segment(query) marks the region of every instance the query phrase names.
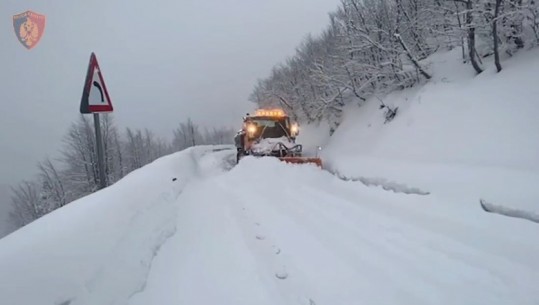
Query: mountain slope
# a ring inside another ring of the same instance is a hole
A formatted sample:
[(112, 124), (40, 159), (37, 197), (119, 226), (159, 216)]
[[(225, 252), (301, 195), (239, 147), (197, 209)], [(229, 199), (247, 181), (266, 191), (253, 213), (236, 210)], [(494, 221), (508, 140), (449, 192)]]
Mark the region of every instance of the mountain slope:
[(385, 104), (398, 108), (398, 114), (390, 123), (384, 124), (383, 112), (377, 108), (381, 104), (375, 97), (360, 107), (351, 107), (346, 110), (344, 122), (329, 141), (323, 155), (328, 167), (346, 176), (383, 180), (414, 186), (432, 193), (450, 197), (457, 203), (479, 207), (479, 198), (522, 209), (539, 212), (539, 143), (536, 139), (539, 128), (539, 107), (537, 103), (539, 88), (536, 83), (536, 72), (539, 68), (539, 50), (524, 52), (505, 62), (502, 72), (496, 73), (492, 63), (484, 62), (491, 67), (475, 77), (471, 68), (461, 62), (459, 51), (455, 51), (433, 55), (426, 63), (433, 74), (433, 79), (426, 85), (390, 94), (382, 98)]

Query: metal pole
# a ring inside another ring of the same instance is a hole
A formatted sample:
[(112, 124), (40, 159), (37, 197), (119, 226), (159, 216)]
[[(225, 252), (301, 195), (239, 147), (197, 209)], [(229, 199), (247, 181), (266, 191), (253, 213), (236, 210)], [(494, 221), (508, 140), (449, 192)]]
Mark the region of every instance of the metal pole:
[(94, 113), (93, 112), (96, 137), (96, 142), (98, 162), (99, 176), (99, 189), (101, 189), (105, 188), (107, 184), (106, 179), (105, 171), (104, 156), (102, 138), (101, 134), (99, 117), (99, 113)]

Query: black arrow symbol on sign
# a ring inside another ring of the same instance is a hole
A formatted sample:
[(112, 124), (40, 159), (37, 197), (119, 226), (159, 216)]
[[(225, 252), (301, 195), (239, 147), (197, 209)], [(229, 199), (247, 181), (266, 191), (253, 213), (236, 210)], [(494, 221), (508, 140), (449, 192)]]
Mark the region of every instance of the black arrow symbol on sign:
[(105, 100), (104, 102), (104, 97), (102, 89), (100, 84), (96, 81), (95, 82), (94, 80), (93, 85), (99, 89), (101, 96), (101, 100), (104, 104)]

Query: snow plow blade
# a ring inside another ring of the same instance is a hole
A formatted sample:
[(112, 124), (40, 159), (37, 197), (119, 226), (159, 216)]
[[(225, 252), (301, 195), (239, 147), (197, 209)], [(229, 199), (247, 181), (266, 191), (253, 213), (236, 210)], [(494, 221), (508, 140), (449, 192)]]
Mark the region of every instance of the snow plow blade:
[(297, 157), (279, 157), (279, 160), (289, 163), (298, 164), (309, 164), (309, 163), (313, 164), (313, 163), (317, 165), (318, 167), (322, 168), (322, 162), (320, 158), (315, 158)]

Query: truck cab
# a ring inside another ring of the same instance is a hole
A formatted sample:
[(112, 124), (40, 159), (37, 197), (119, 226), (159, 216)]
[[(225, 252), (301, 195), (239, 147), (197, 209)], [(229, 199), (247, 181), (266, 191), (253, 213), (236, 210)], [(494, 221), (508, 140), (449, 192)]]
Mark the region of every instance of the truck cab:
[(299, 128), (296, 123), (292, 123), (288, 115), (281, 109), (259, 109), (252, 115), (248, 115), (244, 118), (242, 127), (235, 136), (235, 144), (238, 151), (238, 159), (243, 155), (250, 155), (252, 145), (264, 139), (282, 139), (289, 143), (295, 143), (295, 140), (299, 132)]

